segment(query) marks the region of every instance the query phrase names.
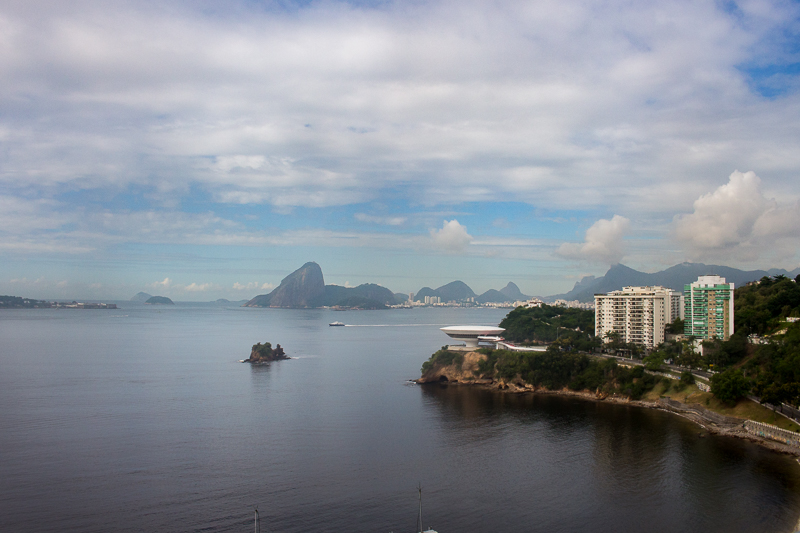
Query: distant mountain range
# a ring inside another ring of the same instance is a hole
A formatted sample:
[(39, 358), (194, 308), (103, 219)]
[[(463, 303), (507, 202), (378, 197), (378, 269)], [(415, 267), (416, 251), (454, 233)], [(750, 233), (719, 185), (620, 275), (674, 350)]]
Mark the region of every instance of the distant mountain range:
[(322, 270), (316, 262), (309, 262), (282, 280), (280, 285), (269, 294), (257, 296), (244, 305), (248, 307), (312, 308), (326, 306), (338, 306), (351, 308), (372, 309), (380, 309), (393, 304), (399, 303), (397, 297), (387, 288), (374, 284), (363, 284), (353, 288), (331, 285), (325, 285)]
[(499, 290), (491, 289), (478, 296), (466, 283), (457, 280), (435, 289), (428, 287), (424, 287), (417, 292), (414, 297), (414, 301), (423, 302), (426, 296), (440, 297), (442, 302), (459, 301), (474, 297), (476, 302), (481, 303), (495, 303), (512, 302), (526, 300), (530, 297), (522, 294), (517, 285), (510, 281), (505, 288)]
[(130, 301), (137, 302), (145, 302), (150, 298), (154, 295), (152, 295), (144, 292), (139, 292), (130, 299)]
[[(408, 297), (405, 293), (395, 293), (380, 285), (369, 283), (353, 287), (345, 287), (337, 285), (325, 285), (321, 268), (314, 262), (308, 262), (282, 280), (280, 285), (269, 294), (259, 295), (243, 304), (249, 307), (309, 308), (328, 306), (368, 309), (381, 309), (387, 306), (406, 302)], [(613, 266), (601, 277), (587, 276), (578, 281), (570, 292), (541, 298), (548, 302), (560, 299), (592, 302), (596, 293), (605, 293), (628, 286), (646, 286), (659, 285), (679, 291), (702, 275), (719, 275), (738, 287), (766, 276), (784, 275), (793, 278), (800, 274), (800, 268), (790, 271), (779, 269), (745, 271), (730, 267), (697, 263), (683, 263), (655, 273), (641, 272), (621, 264)], [(491, 289), (478, 296), (464, 281), (456, 280), (435, 289), (424, 287), (414, 294), (414, 301), (423, 302), (426, 296), (439, 297), (443, 303), (471, 299), (478, 303), (502, 303), (528, 300), (530, 296), (523, 294), (515, 283), (510, 282), (500, 290)], [(130, 299), (134, 301), (145, 301), (152, 296), (142, 291)], [(228, 300), (218, 300), (216, 304), (228, 304)]]
[[(351, 308), (378, 309), (391, 305), (407, 302), (407, 295), (403, 293), (395, 294), (387, 288), (374, 284), (363, 284), (356, 287), (344, 287), (336, 285), (325, 285), (321, 268), (314, 262), (309, 262), (283, 279), (278, 287), (268, 294), (257, 296), (243, 305), (251, 307), (308, 308), (327, 306), (338, 306)], [(460, 301), (472, 298), (481, 303), (498, 302), (510, 302), (528, 299), (513, 282), (500, 290), (489, 290), (478, 297), (468, 285), (461, 281), (454, 281), (436, 289), (424, 287), (415, 295), (415, 301), (424, 301), (425, 296), (439, 296), (442, 302)]]
[(683, 263), (655, 273), (644, 273), (620, 264), (611, 267), (605, 275), (600, 277), (588, 276), (583, 278), (575, 284), (572, 290), (566, 293), (549, 296), (543, 299), (551, 302), (557, 299), (576, 300), (583, 302), (592, 302), (595, 294), (608, 292), (621, 289), (626, 286), (649, 286), (658, 285), (682, 292), (685, 285), (694, 282), (700, 275), (718, 275), (724, 277), (728, 283), (733, 283), (737, 287), (742, 286), (749, 282), (758, 280), (765, 276), (785, 275), (793, 278), (800, 274), (800, 268), (790, 271), (779, 269), (744, 271), (735, 268), (717, 265), (707, 265), (700, 263)]

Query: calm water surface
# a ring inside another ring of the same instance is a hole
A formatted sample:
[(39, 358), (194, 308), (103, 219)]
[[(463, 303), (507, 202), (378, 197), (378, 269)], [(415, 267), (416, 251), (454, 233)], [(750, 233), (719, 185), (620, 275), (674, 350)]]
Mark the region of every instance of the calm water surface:
[[(455, 324), (497, 324), (506, 313), (501, 310), (433, 309), (363, 312), (252, 309), (184, 304), (159, 308), (124, 302), (120, 310), (0, 310), (0, 531), (252, 531), (252, 509), (258, 505), (264, 530), (279, 532), (413, 532), (416, 519), (416, 484), (423, 484), (425, 523), (442, 533), (499, 532), (793, 532), (800, 514), (800, 468), (795, 461), (738, 440), (699, 436), (699, 428), (678, 417), (655, 411), (548, 396), (512, 396), (461, 388), (407, 384), (430, 354), (449, 340), (437, 328)], [(256, 342), (280, 343), (294, 359), (257, 367), (238, 363)], [(326, 325), (336, 319), (354, 326), (334, 329)]]

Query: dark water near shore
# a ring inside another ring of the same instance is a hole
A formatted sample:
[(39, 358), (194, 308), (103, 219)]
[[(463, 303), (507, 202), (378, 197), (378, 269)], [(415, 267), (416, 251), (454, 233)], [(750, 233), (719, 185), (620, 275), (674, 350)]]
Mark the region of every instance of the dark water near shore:
[[(369, 312), (336, 312), (320, 310), (271, 310), (182, 305), (159, 308), (124, 302), (120, 310), (0, 310), (0, 531), (252, 531), (252, 508), (258, 504), (264, 530), (279, 532), (413, 532), (416, 519), (416, 484), (423, 485), (425, 522), (442, 533), (498, 532), (792, 532), (800, 515), (800, 468), (795, 461), (740, 440), (700, 435), (700, 428), (678, 417), (657, 411), (550, 396), (513, 396), (455, 387), (416, 386), (405, 381), (418, 376), (422, 362), (448, 340), (437, 327), (464, 323), (498, 324), (505, 311), (452, 309)], [(239, 364), (256, 341), (279, 343), (296, 359), (261, 367)], [(330, 328), (334, 319), (361, 327)]]

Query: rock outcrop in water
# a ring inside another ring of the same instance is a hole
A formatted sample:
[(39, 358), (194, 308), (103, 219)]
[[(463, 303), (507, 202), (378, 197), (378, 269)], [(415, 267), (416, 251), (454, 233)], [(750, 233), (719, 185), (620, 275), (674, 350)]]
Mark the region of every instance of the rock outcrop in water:
[(274, 349), (273, 349), (269, 342), (263, 344), (259, 343), (253, 345), (250, 357), (243, 362), (258, 363), (263, 363), (289, 359), (289, 357), (285, 355), (283, 348), (278, 343)]

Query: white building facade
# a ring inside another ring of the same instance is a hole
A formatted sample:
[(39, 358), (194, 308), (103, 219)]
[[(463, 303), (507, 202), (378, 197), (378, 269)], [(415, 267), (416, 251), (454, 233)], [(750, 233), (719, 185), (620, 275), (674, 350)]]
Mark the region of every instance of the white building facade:
[(619, 333), (621, 341), (636, 344), (651, 349), (665, 341), (665, 326), (679, 317), (683, 318), (683, 294), (660, 286), (648, 286), (646, 287), (625, 287), (621, 290), (595, 295), (595, 335), (608, 342), (607, 333)]

